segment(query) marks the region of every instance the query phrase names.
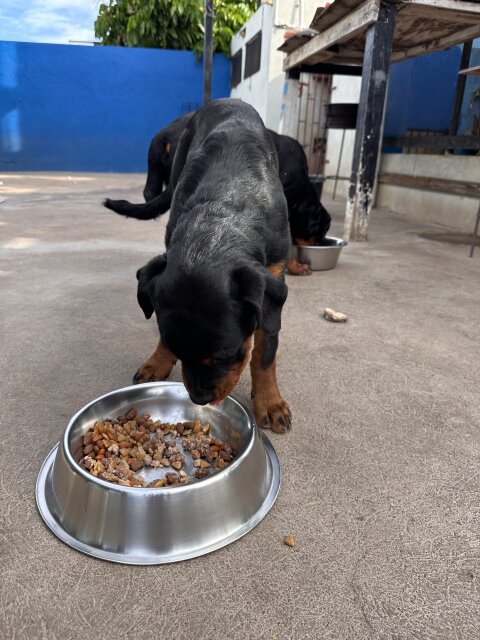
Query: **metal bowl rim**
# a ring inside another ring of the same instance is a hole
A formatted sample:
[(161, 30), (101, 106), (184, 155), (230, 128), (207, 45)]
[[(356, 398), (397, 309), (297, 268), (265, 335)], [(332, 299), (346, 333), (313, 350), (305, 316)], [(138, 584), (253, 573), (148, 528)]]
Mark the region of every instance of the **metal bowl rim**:
[(150, 388), (155, 386), (162, 387), (184, 387), (183, 383), (173, 382), (151, 382), (135, 385), (131, 385), (111, 391), (91, 401), (78, 410), (70, 420), (66, 428), (61, 441), (57, 446), (61, 444), (68, 464), (76, 474), (79, 474), (88, 481), (114, 491), (139, 494), (141, 490), (147, 494), (169, 492), (173, 490), (177, 493), (189, 491), (196, 491), (208, 485), (212, 485), (237, 466), (245, 458), (252, 448), (254, 443), (254, 431), (259, 429), (253, 416), (243, 403), (230, 396), (226, 396), (242, 409), (252, 427), (251, 433), (248, 444), (244, 450), (234, 461), (225, 468), (206, 478), (192, 484), (158, 487), (129, 487), (109, 482), (92, 475), (82, 468), (74, 459), (69, 446), (68, 437), (76, 421), (83, 412), (101, 400), (115, 394), (132, 389)]
[(56, 520), (48, 503), (46, 492), (48, 477), (52, 472), (55, 458), (61, 443), (57, 443), (49, 453), (42, 464), (36, 483), (35, 490), (36, 505), (42, 519), (55, 536), (70, 547), (87, 555), (103, 560), (122, 564), (144, 566), (166, 564), (191, 559), (202, 556), (222, 548), (241, 538), (252, 530), (256, 525), (260, 523), (270, 510), (278, 497), (281, 481), (281, 470), (277, 453), (266, 434), (259, 432), (259, 436), (265, 449), (268, 460), (271, 465), (272, 479), (269, 489), (259, 510), (240, 529), (224, 539), (216, 542), (207, 547), (170, 557), (160, 556), (155, 556), (149, 559), (125, 556), (93, 547), (78, 540), (64, 529), (62, 525)]
[(348, 245), (348, 242), (344, 239), (332, 236), (325, 236), (325, 240), (332, 240), (336, 241), (336, 245), (329, 245), (325, 246), (317, 245), (291, 245), (298, 249), (307, 250), (317, 250), (315, 251), (321, 250), (325, 251), (326, 250), (332, 250), (342, 248)]

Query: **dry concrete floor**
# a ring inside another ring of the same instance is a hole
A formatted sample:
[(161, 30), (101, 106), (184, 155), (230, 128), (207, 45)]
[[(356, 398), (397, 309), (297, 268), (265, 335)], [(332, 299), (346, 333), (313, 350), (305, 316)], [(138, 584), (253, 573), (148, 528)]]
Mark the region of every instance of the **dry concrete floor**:
[[(264, 520), (243, 539), (208, 556), (173, 565), (144, 567), (114, 565), (79, 554), (56, 539), (39, 519), (34, 500), (35, 479), (43, 459), (59, 439), (70, 415), (94, 397), (129, 383), (137, 366), (156, 346), (155, 321), (146, 322), (136, 302), (135, 270), (161, 249), (166, 218), (144, 223), (118, 217), (99, 206), (104, 195), (140, 198), (143, 175), (35, 175), (3, 174), (0, 211), (1, 361), (1, 565), (0, 636), (9, 639), (143, 638), (293, 640), (314, 639), (477, 640), (480, 636), (479, 454), (480, 384), (479, 324), (480, 254), (469, 260), (467, 247), (424, 240), (417, 233), (433, 230), (384, 210), (374, 212), (369, 243), (349, 245), (335, 270), (288, 280), (290, 291), (284, 314), (278, 370), (281, 387), (293, 410), (294, 428), (287, 436), (270, 436), (281, 460), (283, 479), (278, 501)], [(349, 314), (346, 325), (330, 324), (321, 318), (325, 305)], [(235, 393), (243, 402), (249, 402), (249, 384), (246, 374)], [(281, 543), (286, 533), (296, 536), (297, 546), (291, 549)], [(335, 205), (334, 231), (341, 229), (341, 206)]]

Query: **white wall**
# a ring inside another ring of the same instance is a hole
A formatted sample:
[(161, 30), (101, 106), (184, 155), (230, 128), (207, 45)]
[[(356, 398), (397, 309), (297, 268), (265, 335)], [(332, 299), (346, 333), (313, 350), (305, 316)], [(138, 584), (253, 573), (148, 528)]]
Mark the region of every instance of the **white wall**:
[[(385, 206), (394, 211), (410, 216), (416, 220), (427, 223), (431, 222), (447, 226), (461, 232), (472, 233), (475, 219), (479, 204), (477, 199), (441, 193), (401, 187), (392, 185), (380, 184), (377, 193), (377, 207)], [(476, 156), (396, 154), (382, 154), (380, 172), (402, 173), (408, 175), (477, 182), (480, 175), (480, 157)]]
[[(332, 86), (331, 103), (358, 103), (360, 93), (361, 77), (343, 76), (334, 75), (332, 81)], [(343, 130), (330, 129), (328, 133), (326, 158), (325, 175), (333, 177), (336, 173), (340, 153), (342, 134)], [(355, 130), (346, 130), (342, 155), (339, 173), (340, 177), (350, 177), (354, 143), (355, 137)], [(348, 190), (349, 182), (345, 180), (339, 180), (337, 184), (336, 199), (346, 198)], [(329, 179), (324, 183), (323, 192), (324, 196), (332, 197), (334, 186), (334, 179)]]
[[(232, 56), (242, 47), (243, 51), (242, 60), (242, 80), (240, 84), (231, 90), (231, 97), (241, 99), (250, 104), (256, 109), (265, 122), (267, 118), (267, 110), (269, 74), (270, 44), (271, 40), (274, 10), (272, 5), (263, 4), (245, 25), (243, 29), (232, 38), (231, 46)], [(262, 33), (262, 42), (260, 70), (245, 80), (243, 79), (245, 64), (245, 45), (260, 29)]]
[[(285, 75), (283, 71), (283, 61), (286, 55), (276, 50), (284, 41), (284, 36), (286, 29), (294, 27), (309, 27), (317, 7), (325, 5), (325, 0), (277, 0), (271, 3), (266, 0), (252, 17), (245, 25), (243, 29), (233, 37), (231, 47), (232, 55), (236, 53), (240, 48), (244, 49), (242, 64), (242, 82), (235, 88), (231, 90), (231, 97), (242, 99), (255, 107), (269, 128), (278, 131), (280, 122), (282, 99), (285, 82)], [(245, 44), (262, 28), (262, 43), (261, 66), (260, 71), (243, 81), (243, 75), (245, 60)]]
[(285, 54), (277, 50), (284, 42), (285, 31), (290, 27), (309, 27), (317, 8), (325, 5), (325, 0), (282, 0), (277, 0), (274, 4), (274, 21), (271, 42), (270, 64), (268, 86), (267, 126), (279, 133), (282, 98), (285, 87), (285, 81), (286, 77), (283, 71), (283, 62), (285, 58)]

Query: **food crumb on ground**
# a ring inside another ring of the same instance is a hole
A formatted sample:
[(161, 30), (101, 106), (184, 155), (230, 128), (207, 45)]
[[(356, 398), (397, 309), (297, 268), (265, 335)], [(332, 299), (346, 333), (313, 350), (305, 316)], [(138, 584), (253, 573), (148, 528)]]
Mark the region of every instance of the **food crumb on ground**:
[(296, 545), (296, 541), (294, 536), (292, 535), (286, 535), (283, 540), (284, 544), (288, 546), (293, 547)]
[(324, 316), (328, 321), (333, 322), (342, 323), (347, 321), (348, 320), (348, 316), (342, 312), (336, 311), (330, 308), (325, 308), (324, 312)]

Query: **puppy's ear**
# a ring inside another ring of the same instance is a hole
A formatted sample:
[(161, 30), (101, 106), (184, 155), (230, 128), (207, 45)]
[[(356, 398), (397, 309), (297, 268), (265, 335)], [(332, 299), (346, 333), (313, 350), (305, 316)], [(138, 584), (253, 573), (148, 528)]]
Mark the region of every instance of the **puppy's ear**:
[(151, 300), (151, 286), (153, 278), (162, 274), (166, 267), (167, 261), (166, 253), (152, 259), (143, 267), (138, 270), (136, 276), (138, 281), (137, 292), (137, 298), (139, 305), (144, 313), (145, 317), (148, 319), (152, 316), (154, 309)]
[(251, 265), (246, 264), (238, 267), (232, 272), (231, 279), (231, 287), (232, 297), (238, 301), (246, 303), (253, 309), (258, 326), (261, 320), (263, 302), (265, 287), (265, 274)]

